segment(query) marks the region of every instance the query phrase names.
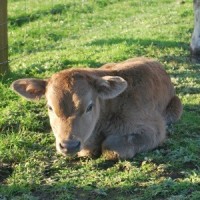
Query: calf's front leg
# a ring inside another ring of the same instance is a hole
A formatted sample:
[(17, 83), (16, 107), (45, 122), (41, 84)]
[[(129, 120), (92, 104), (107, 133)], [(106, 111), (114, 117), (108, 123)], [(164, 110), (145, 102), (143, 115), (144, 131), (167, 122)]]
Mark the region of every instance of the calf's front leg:
[(153, 127), (142, 127), (137, 130), (137, 132), (130, 134), (125, 135), (121, 135), (117, 134), (108, 136), (104, 141), (102, 145), (102, 151), (110, 158), (109, 156), (116, 158), (117, 157), (121, 159), (129, 159), (134, 157), (136, 153), (138, 153), (150, 150), (156, 148), (160, 143), (164, 141), (166, 135), (165, 130), (164, 123), (157, 127), (151, 128)]

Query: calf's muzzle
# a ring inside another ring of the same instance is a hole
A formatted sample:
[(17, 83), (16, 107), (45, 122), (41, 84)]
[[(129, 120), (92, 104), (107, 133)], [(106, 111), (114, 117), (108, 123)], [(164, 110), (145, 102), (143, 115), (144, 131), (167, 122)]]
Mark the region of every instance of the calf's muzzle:
[(59, 145), (59, 149), (61, 153), (65, 155), (68, 154), (72, 154), (72, 155), (78, 152), (79, 151), (80, 151), (81, 142), (77, 140), (68, 140), (64, 142), (60, 142)]

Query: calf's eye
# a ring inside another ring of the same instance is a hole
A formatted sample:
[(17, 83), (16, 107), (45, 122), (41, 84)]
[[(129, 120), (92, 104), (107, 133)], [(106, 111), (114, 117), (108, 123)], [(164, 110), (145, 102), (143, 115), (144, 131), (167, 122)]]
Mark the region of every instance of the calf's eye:
[(92, 111), (93, 107), (93, 103), (89, 104), (89, 105), (86, 110), (86, 112), (88, 112)]
[(47, 105), (49, 111), (53, 111), (53, 110), (51, 106)]

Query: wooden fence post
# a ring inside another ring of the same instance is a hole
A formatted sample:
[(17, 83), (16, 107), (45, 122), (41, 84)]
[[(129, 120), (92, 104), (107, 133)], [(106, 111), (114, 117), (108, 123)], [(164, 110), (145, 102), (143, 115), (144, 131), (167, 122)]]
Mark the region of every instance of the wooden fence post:
[(0, 74), (5, 74), (8, 70), (9, 72), (8, 57), (8, 37), (7, 20), (7, 0), (0, 0)]

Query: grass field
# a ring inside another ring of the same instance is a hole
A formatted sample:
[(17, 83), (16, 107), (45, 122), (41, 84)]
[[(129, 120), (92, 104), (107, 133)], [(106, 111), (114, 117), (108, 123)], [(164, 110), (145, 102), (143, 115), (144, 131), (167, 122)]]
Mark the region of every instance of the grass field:
[[(55, 0), (51, 1), (43, 0), (32, 1), (28, 0), (8, 0), (9, 22), (9, 49), (11, 73), (0, 78), (0, 200), (76, 200), (112, 200), (196, 200), (200, 199), (200, 66), (189, 61), (189, 46), (193, 25), (193, 8), (192, 1), (186, 0), (146, 0), (142, 1), (136, 0)], [(184, 105), (184, 112), (181, 120), (169, 129), (168, 138), (164, 144), (153, 151), (137, 155), (134, 159), (125, 161), (108, 161), (102, 157), (95, 160), (89, 159), (65, 158), (56, 154), (53, 134), (50, 128), (44, 100), (36, 103), (26, 101), (15, 94), (10, 88), (12, 81), (24, 77), (48, 77), (61, 69), (73, 67), (98, 67), (105, 63), (121, 61), (136, 56), (143, 56), (152, 57), (162, 62), (165, 68), (170, 75), (178, 93)]]

